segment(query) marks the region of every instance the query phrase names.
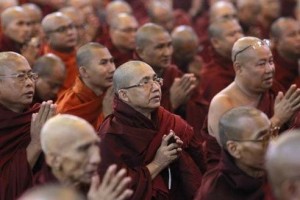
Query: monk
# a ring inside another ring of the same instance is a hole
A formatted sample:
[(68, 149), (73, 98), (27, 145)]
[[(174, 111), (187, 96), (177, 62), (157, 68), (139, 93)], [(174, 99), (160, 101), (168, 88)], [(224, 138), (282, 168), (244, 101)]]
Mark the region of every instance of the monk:
[(118, 199), (122, 200), (126, 199), (132, 195), (132, 190), (126, 188), (131, 180), (131, 178), (126, 176), (126, 170), (124, 169), (117, 171), (116, 165), (111, 165), (103, 177), (101, 185), (97, 171), (101, 159), (98, 145), (100, 141), (93, 127), (86, 121), (76, 116), (62, 114), (52, 118), (44, 126), (41, 133), (41, 142), (43, 151), (45, 155), (46, 162), (48, 166), (43, 169), (43, 173), (40, 174), (36, 181), (37, 184), (56, 183), (69, 186), (81, 192), (86, 196), (88, 200), (111, 200)]
[(42, 26), (47, 38), (47, 43), (44, 47), (44, 53), (52, 53), (61, 58), (65, 65), (66, 69), (66, 78), (63, 85), (58, 94), (59, 97), (66, 89), (71, 88), (78, 74), (78, 70), (76, 66), (76, 52), (75, 48), (77, 44), (78, 34), (77, 36), (77, 31), (71, 19), (65, 15), (59, 12), (55, 12), (44, 17), (42, 22)]
[[(106, 91), (112, 84), (112, 80), (113, 74), (115, 70), (115, 65), (112, 56), (106, 47), (101, 45), (97, 43), (89, 43), (78, 49), (76, 57), (79, 71), (79, 75), (76, 80), (73, 86), (65, 91), (65, 93), (60, 96), (56, 102), (58, 106), (56, 110), (60, 113), (66, 113), (78, 116), (88, 121), (94, 128), (98, 128), (101, 123), (106, 115), (104, 117), (103, 108), (103, 102)], [(113, 107), (112, 106), (112, 101), (109, 106)]]
[(112, 1), (107, 4), (105, 9), (106, 13), (106, 20), (107, 24), (109, 24), (111, 23), (111, 19), (115, 17), (117, 15), (121, 13), (133, 14), (133, 12), (131, 6), (125, 1), (121, 1), (117, 0), (119, 1)]
[(23, 192), (32, 185), (33, 169), (41, 152), (40, 139), (40, 129), (47, 119), (53, 116), (55, 112), (55, 106), (50, 102), (44, 102), (41, 106), (37, 105), (30, 107), (34, 94), (34, 83), (37, 77), (37, 74), (33, 73), (26, 59), (22, 56), (13, 52), (1, 52), (0, 55), (0, 138), (0, 197), (1, 200), (15, 199)]
[(18, 6), (18, 1), (16, 0), (0, 0), (0, 14), (6, 9), (10, 7), (17, 6)]
[(42, 18), (42, 10), (35, 4), (31, 3), (27, 3), (22, 5), (22, 8), (24, 8), (25, 12), (29, 15), (30, 19), (31, 33), (31, 37), (36, 37), (40, 39), (41, 40), (43, 36), (41, 24)]
[(50, 184), (48, 185), (35, 187), (29, 190), (21, 196), (18, 200), (42, 200), (40, 199), (47, 200), (64, 200), (68, 199), (73, 200), (85, 200), (85, 198), (79, 192), (74, 189), (70, 187), (57, 184)]
[(264, 112), (270, 119), (273, 128), (285, 130), (288, 121), (289, 122), (300, 106), (300, 89), (297, 89), (295, 85), (292, 85), (287, 92), (283, 94), (284, 89), (277, 83), (273, 81), (275, 69), (272, 54), (267, 42), (254, 37), (243, 37), (236, 41), (232, 50), (232, 59), (236, 75), (234, 81), (228, 86), (217, 94), (212, 100), (209, 108), (208, 117), (208, 129), (209, 134), (207, 140), (207, 152), (212, 154), (207, 157), (212, 160), (219, 160), (220, 152), (220, 147), (216, 144), (216, 140), (220, 143), (218, 122), (221, 116), (227, 111), (235, 107), (244, 106), (248, 106), (255, 107)]
[(280, 18), (272, 24), (270, 36), (271, 36), (272, 43), (274, 47), (273, 53), (276, 70), (275, 79), (287, 89), (291, 84), (297, 83), (298, 88), (300, 85), (298, 61), (300, 58), (300, 37), (298, 37), (300, 33), (300, 26), (299, 22), (292, 18)]
[(216, 167), (206, 172), (203, 177), (201, 186), (195, 199), (196, 200), (214, 200), (218, 199), (227, 200), (235, 200), (239, 199), (248, 200), (260, 200), (264, 199), (264, 195), (263, 190), (265, 173), (264, 168), (264, 156), (270, 139), (275, 133), (270, 129), (271, 123), (267, 116), (262, 112), (252, 107), (236, 107), (224, 113), (219, 122), (219, 135), (222, 152), (221, 159)]
[(64, 80), (66, 76), (66, 70), (64, 64), (61, 59), (53, 54), (49, 53), (44, 55), (37, 59), (37, 60), (34, 64), (32, 70), (33, 72), (38, 74), (38, 78), (36, 81), (35, 88), (35, 92), (34, 96), (33, 103), (41, 103), (44, 101), (51, 100), (55, 101), (57, 99), (57, 95), (64, 82)]
[(105, 41), (104, 43), (110, 51), (114, 58), (116, 66), (119, 66), (124, 63), (128, 61), (133, 59), (134, 51), (136, 46), (135, 45), (135, 40), (136, 34), (138, 27), (138, 23), (136, 19), (133, 15), (125, 13), (120, 13), (115, 16), (110, 20), (109, 29), (109, 33), (110, 39)]
[(298, 171), (300, 165), (299, 160), (300, 150), (299, 146), (300, 138), (300, 134), (299, 130), (293, 130), (286, 133), (287, 134), (282, 134), (279, 138), (270, 144), (266, 156), (266, 169), (268, 173), (268, 177), (271, 184), (274, 197), (278, 200), (286, 200), (299, 199), (299, 184), (298, 186), (299, 178), (299, 169)]
[(193, 74), (188, 74), (182, 75), (182, 73), (176, 66), (171, 64), (172, 54), (173, 53), (172, 40), (169, 33), (162, 27), (158, 25), (151, 23), (147, 23), (139, 28), (137, 32), (136, 39), (136, 50), (138, 58), (143, 61), (150, 65), (154, 70), (156, 74), (164, 79), (164, 84), (162, 87), (162, 106), (166, 109), (170, 111), (176, 111), (178, 108), (186, 103), (190, 97), (195, 86), (195, 82), (196, 80)]
[(146, 63), (139, 61), (129, 61), (116, 69), (113, 78), (115, 95), (115, 104), (113, 114), (105, 119), (98, 132), (102, 140), (100, 145), (102, 161), (100, 164), (100, 174), (103, 174), (110, 164), (116, 163), (119, 168), (125, 167), (132, 180), (130, 187), (134, 192), (131, 200), (146, 199), (192, 199), (197, 189), (200, 185), (201, 177), (201, 173), (200, 168), (205, 167), (198, 161), (202, 158), (201, 145), (195, 137), (192, 128), (183, 120), (177, 116), (160, 107), (162, 79), (158, 77), (154, 70)]

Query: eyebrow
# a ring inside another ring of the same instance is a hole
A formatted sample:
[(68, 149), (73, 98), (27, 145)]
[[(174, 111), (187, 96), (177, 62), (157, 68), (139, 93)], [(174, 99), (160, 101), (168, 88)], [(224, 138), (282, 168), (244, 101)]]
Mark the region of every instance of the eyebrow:
[(266, 135), (267, 134), (268, 134), (269, 129), (263, 129), (262, 131), (261, 129), (255, 137), (255, 139), (258, 139)]

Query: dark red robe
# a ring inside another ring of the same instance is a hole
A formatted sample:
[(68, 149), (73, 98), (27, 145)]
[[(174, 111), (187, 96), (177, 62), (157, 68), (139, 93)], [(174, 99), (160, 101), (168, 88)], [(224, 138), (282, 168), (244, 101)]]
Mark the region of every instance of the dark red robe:
[(14, 41), (2, 34), (0, 38), (0, 52), (8, 51), (12, 51), (20, 54), (21, 52), (22, 44), (18, 43)]
[(264, 178), (255, 178), (248, 175), (236, 166), (232, 157), (227, 152), (223, 151), (219, 164), (214, 168), (206, 172), (203, 177), (201, 187), (198, 192), (197, 196), (194, 200), (256, 200), (260, 200), (264, 199)]
[[(298, 67), (298, 62), (294, 62), (288, 61), (281, 56), (276, 50), (273, 50), (272, 53), (274, 58), (275, 68), (275, 78), (287, 91), (291, 85), (295, 83), (299, 76)], [(300, 85), (296, 85), (299, 87), (300, 87)]]
[(27, 160), (27, 154), (26, 149), (30, 142), (30, 129), (32, 114), (38, 112), (39, 108), (38, 103), (36, 105), (22, 113), (16, 113), (0, 105), (0, 200), (12, 200), (16, 198), (24, 192), (28, 188), (32, 185), (32, 171), (30, 166)]
[[(115, 102), (114, 113), (105, 119), (98, 132), (102, 140), (100, 146), (101, 152), (100, 175), (103, 176), (104, 172), (111, 164), (116, 163), (119, 168), (126, 168), (128, 174), (132, 179), (129, 187), (133, 189), (134, 193), (131, 199), (135, 200), (164, 199), (192, 199), (197, 189), (200, 185), (201, 175), (199, 168), (203, 168), (203, 165), (197, 167), (194, 161), (200, 160), (202, 156), (201, 145), (194, 136), (193, 129), (183, 120), (178, 116), (172, 114), (161, 107), (152, 113), (152, 121), (116, 97)], [(158, 148), (159, 148), (164, 134), (168, 134), (171, 129), (183, 140), (183, 151), (178, 160), (175, 161), (169, 166), (171, 170), (172, 183), (171, 190), (168, 189), (168, 179), (169, 177), (167, 169), (163, 170), (157, 177), (152, 180), (149, 171), (146, 166), (153, 160)]]

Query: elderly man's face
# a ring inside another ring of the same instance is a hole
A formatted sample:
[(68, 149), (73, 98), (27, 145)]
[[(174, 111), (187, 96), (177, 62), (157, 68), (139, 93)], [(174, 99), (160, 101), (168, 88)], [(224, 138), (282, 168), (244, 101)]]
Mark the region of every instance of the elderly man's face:
[(110, 34), (114, 45), (122, 49), (134, 50), (135, 48), (135, 38), (138, 26), (138, 24), (136, 20), (132, 17), (127, 17), (122, 20), (120, 20), (120, 24), (119, 24), (115, 27), (113, 27), (109, 30), (111, 30), (111, 34)]
[(145, 62), (154, 68), (158, 69), (163, 68), (167, 68), (171, 64), (171, 60), (173, 51), (172, 43), (170, 35), (166, 32), (160, 32), (153, 35), (148, 39), (150, 40), (143, 48), (139, 53), (139, 55), (143, 60)]
[(50, 31), (48, 31), (48, 39), (50, 44), (53, 48), (58, 49), (74, 48), (76, 45), (78, 36), (77, 31), (75, 26), (71, 20), (66, 18), (63, 18), (60, 20), (56, 22), (58, 23), (52, 24), (52, 27)]
[(0, 78), (0, 102), (4, 105), (12, 107), (23, 107), (28, 105), (32, 103), (34, 92), (34, 87), (35, 81), (31, 74), (31, 69), (28, 63), (25, 59), (20, 58), (16, 58), (13, 62), (16, 64), (12, 67), (6, 67), (1, 71)]
[(263, 14), (265, 16), (269, 18), (274, 19), (278, 18), (280, 16), (281, 8), (280, 1), (278, 0), (261, 0), (261, 11)]
[(113, 78), (113, 74), (115, 70), (115, 66), (112, 55), (110, 53), (107, 48), (100, 48), (96, 49), (92, 50), (93, 57), (89, 64), (89, 66), (85, 67), (86, 73), (88, 76), (88, 80), (90, 84), (96, 87), (100, 88), (105, 89), (111, 86), (113, 82), (112, 83)]
[(300, 26), (299, 22), (295, 21), (287, 21), (282, 27), (281, 32), (281, 36), (278, 41), (278, 50), (291, 55), (298, 55), (300, 59)]
[[(37, 79), (36, 84), (36, 90), (38, 97), (44, 101), (49, 100), (55, 100), (57, 96), (58, 91), (59, 91), (63, 84), (65, 79), (65, 72), (58, 69), (61, 69), (61, 66), (53, 66), (54, 70), (53, 72), (50, 76), (40, 77)], [(55, 65), (59, 65), (61, 64), (57, 64)]]
[(60, 161), (60, 169), (61, 171), (67, 179), (72, 181), (77, 182), (89, 184), (93, 175), (97, 174), (97, 169), (99, 164), (101, 160), (99, 146), (98, 148), (99, 143), (99, 139), (95, 133), (91, 132), (77, 131), (79, 132), (74, 133), (74, 138), (76, 133), (76, 142), (70, 142), (69, 145), (64, 147), (64, 151), (62, 151), (60, 155), (62, 158)]
[(251, 92), (255, 92), (259, 93), (264, 92), (268, 89), (272, 87), (273, 82), (273, 78), (275, 71), (275, 66), (274, 66), (272, 53), (267, 45), (258, 46), (254, 44), (255, 47), (252, 46), (248, 49), (241, 53), (248, 55), (247, 56), (244, 61), (240, 61), (243, 63), (237, 73), (237, 74), (242, 80), (244, 86), (248, 88)]
[(26, 42), (29, 38), (31, 34), (30, 20), (29, 15), (28, 17), (25, 13), (23, 14), (17, 14), (14, 19), (11, 20), (4, 29), (3, 31), (5, 35), (14, 41), (22, 44)]

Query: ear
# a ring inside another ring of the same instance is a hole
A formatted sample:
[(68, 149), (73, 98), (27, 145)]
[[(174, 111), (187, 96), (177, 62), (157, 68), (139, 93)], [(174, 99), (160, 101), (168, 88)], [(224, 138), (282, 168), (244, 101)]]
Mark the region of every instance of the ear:
[(118, 90), (118, 96), (121, 100), (125, 102), (129, 102), (129, 97), (128, 99), (127, 91), (122, 89)]
[(227, 146), (227, 150), (231, 156), (237, 159), (239, 159), (241, 156), (240, 152), (241, 152), (240, 146), (235, 142), (233, 141), (228, 140), (230, 141), (227, 141), (226, 146)]
[(88, 77), (88, 73), (87, 72), (86, 67), (82, 66), (79, 67), (79, 72), (80, 76), (84, 78)]
[(210, 41), (212, 45), (215, 49), (219, 48), (219, 43), (218, 39), (214, 38), (211, 38)]
[(143, 58), (144, 56), (144, 48), (138, 47), (136, 47), (136, 51), (139, 57)]
[(62, 161), (62, 157), (60, 157), (60, 156), (56, 154), (51, 152), (51, 153), (46, 154), (46, 161), (47, 165), (51, 167), (51, 168), (58, 169), (60, 166)]
[(242, 72), (242, 66), (239, 62), (235, 61), (233, 64), (233, 67), (236, 74), (238, 74)]

